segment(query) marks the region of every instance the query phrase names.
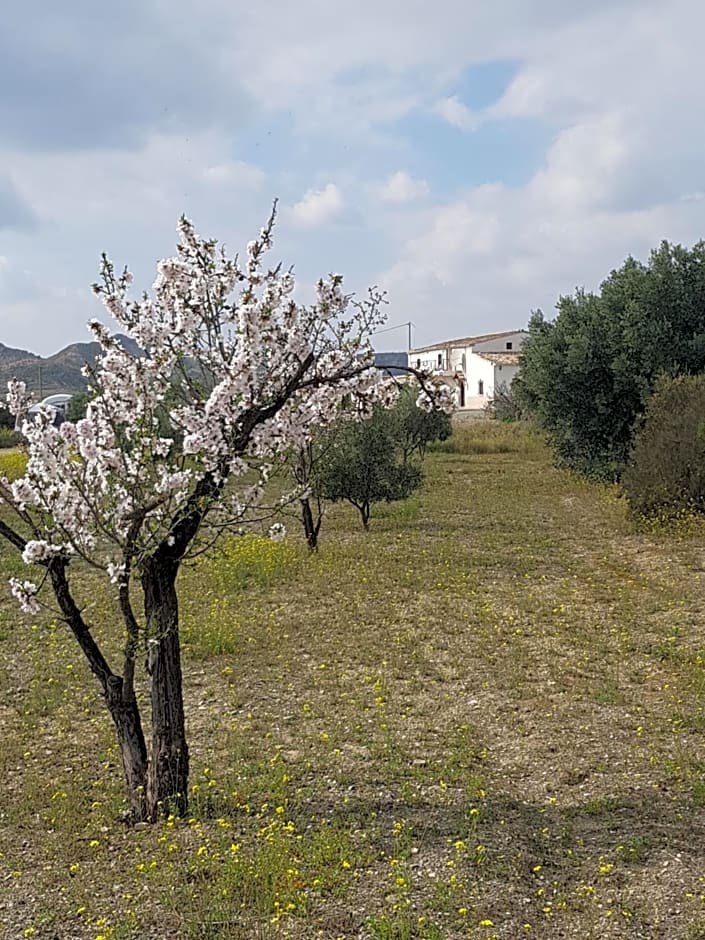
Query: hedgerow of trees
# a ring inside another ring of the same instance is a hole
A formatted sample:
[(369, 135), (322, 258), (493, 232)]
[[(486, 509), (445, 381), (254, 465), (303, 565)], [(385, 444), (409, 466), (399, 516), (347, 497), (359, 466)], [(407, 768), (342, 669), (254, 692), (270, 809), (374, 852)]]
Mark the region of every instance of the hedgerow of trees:
[(559, 298), (557, 318), (549, 322), (539, 310), (531, 316), (528, 338), (522, 349), (522, 371), (514, 389), (522, 404), (545, 430), (559, 462), (589, 476), (610, 480), (620, 477), (627, 460), (632, 434), (659, 377), (705, 372), (705, 242), (699, 242), (690, 249), (663, 242), (645, 264), (630, 257), (603, 282), (598, 293), (577, 290), (574, 295)]

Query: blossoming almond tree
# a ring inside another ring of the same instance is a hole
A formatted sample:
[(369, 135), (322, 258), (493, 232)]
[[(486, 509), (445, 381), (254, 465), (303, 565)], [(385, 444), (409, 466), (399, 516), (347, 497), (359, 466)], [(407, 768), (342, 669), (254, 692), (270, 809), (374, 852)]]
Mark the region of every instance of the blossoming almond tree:
[[(22, 424), (29, 454), (25, 476), (13, 482), (0, 479), (0, 494), (9, 509), (0, 520), (0, 531), (38, 576), (11, 580), (12, 591), (26, 611), (36, 613), (51, 595), (100, 684), (121, 748), (131, 819), (154, 820), (160, 812), (185, 814), (187, 807), (189, 753), (184, 724), (177, 577), (181, 562), (242, 520), (248, 508), (261, 499), (271, 462), (309, 440), (311, 432), (332, 422), (343, 399), (365, 413), (377, 402), (392, 404), (397, 389), (375, 371), (369, 337), (382, 321), (379, 292), (358, 303), (342, 293), (342, 279), (336, 275), (318, 283), (316, 304), (305, 306), (293, 300), (294, 278), (289, 270), (265, 267), (265, 255), (272, 246), (273, 213), (267, 225), (248, 246), (245, 259), (229, 258), (215, 241), (199, 238), (188, 220), (181, 218), (176, 257), (161, 261), (151, 295), (129, 300), (130, 273), (118, 274), (104, 255), (101, 282), (93, 288), (123, 332), (136, 341), (142, 353), (133, 356), (99, 321), (90, 326), (103, 351), (89, 375), (93, 393), (85, 418), (55, 427), (47, 411)], [(119, 670), (106, 656), (76, 599), (75, 584), (88, 564), (102, 574), (106, 588), (115, 592), (125, 641)], [(137, 661), (146, 663), (151, 699), (151, 740), (148, 745), (135, 691)], [(23, 385), (11, 382), (8, 399), (10, 410), (19, 415), (26, 405)]]

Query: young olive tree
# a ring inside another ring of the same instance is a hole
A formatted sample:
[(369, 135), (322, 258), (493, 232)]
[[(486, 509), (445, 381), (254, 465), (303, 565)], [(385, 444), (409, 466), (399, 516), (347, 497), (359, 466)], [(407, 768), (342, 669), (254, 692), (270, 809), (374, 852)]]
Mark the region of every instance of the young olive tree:
[[(289, 270), (265, 267), (266, 251), (271, 248), (274, 213), (257, 239), (249, 243), (244, 260), (229, 258), (215, 241), (199, 238), (189, 220), (181, 218), (176, 256), (160, 262), (151, 295), (129, 300), (130, 273), (118, 274), (104, 255), (101, 282), (93, 288), (122, 331), (140, 347), (134, 355), (97, 320), (90, 326), (103, 351), (91, 373), (91, 395), (84, 418), (54, 428), (48, 412), (41, 412), (21, 426), (28, 452), (26, 474), (14, 482), (0, 479), (0, 493), (6, 505), (0, 531), (37, 575), (26, 580), (11, 579), (12, 591), (26, 612), (37, 613), (51, 594), (98, 682), (115, 728), (125, 773), (130, 818), (153, 821), (160, 813), (186, 813), (190, 756), (184, 724), (177, 574), (184, 560), (208, 546), (221, 532), (238, 523), (262, 497), (271, 463), (310, 441), (312, 430), (328, 426), (343, 399), (365, 415), (375, 405), (391, 405), (397, 390), (374, 369), (369, 336), (383, 323), (377, 291), (358, 303), (342, 292), (342, 279), (336, 274), (318, 283), (316, 303), (307, 307), (293, 300), (294, 278)], [(76, 597), (89, 565), (116, 599), (122, 623), (113, 626), (124, 636), (120, 667), (109, 661)], [(148, 743), (134, 687), (138, 662), (146, 665), (151, 703), (151, 739)], [(7, 398), (12, 412), (21, 413), (26, 401), (22, 384), (13, 381)]]
[(422, 483), (422, 473), (420, 467), (408, 459), (399, 441), (397, 416), (391, 411), (376, 405), (370, 417), (363, 421), (343, 419), (328, 434), (324, 451), (317, 469), (316, 482), (317, 492), (332, 502), (346, 500), (358, 510), (363, 527), (368, 530), (372, 505), (376, 502), (406, 500)]
[(407, 384), (401, 385), (398, 399), (390, 413), (392, 420), (392, 433), (402, 456), (402, 460), (406, 464), (416, 455), (423, 460), (429, 443), (445, 440), (451, 436), (452, 430), (451, 416), (448, 411), (438, 408), (429, 409), (420, 406), (417, 400), (418, 396), (416, 386)]
[[(395, 501), (407, 498), (422, 483), (422, 472), (413, 458), (423, 459), (429, 442), (448, 438), (452, 431), (451, 413), (454, 405), (450, 388), (439, 384), (433, 385), (431, 378), (412, 368), (404, 368), (405, 380), (393, 379), (399, 388), (396, 402), (389, 408), (375, 407), (362, 423), (343, 408), (334, 426), (316, 435), (290, 458), (291, 471), (300, 488), (300, 518), (309, 549), (315, 552), (323, 519), (325, 501), (346, 500), (358, 509), (364, 527), (368, 529), (372, 503), (382, 501)], [(423, 391), (419, 397), (419, 384)]]

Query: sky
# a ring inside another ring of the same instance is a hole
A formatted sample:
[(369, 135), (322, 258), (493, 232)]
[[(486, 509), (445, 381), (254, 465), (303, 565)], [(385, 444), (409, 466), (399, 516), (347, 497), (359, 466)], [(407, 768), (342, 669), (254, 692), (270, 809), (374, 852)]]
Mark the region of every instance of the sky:
[(319, 275), (342, 272), (348, 290), (362, 295), (373, 284), (387, 291), (389, 331), (377, 337), (378, 349), (405, 349), (411, 320), (414, 345), (525, 326), (533, 308), (554, 316), (556, 300), (578, 287), (593, 289), (630, 254), (645, 260), (662, 239), (690, 245), (705, 235), (705, 88), (701, 68), (705, 7), (697, 0), (394, 0), (267, 0), (126, 0), (111, 4), (27, 0), (4, 9), (0, 43), (0, 342), (46, 355), (89, 336), (85, 324), (92, 317), (107, 318), (90, 289), (104, 250), (118, 266), (129, 265), (140, 292), (153, 282), (156, 260), (174, 253), (176, 219), (185, 211), (201, 232), (240, 252), (265, 222), (275, 197), (279, 207), (272, 260), (295, 266), (299, 298), (307, 300)]

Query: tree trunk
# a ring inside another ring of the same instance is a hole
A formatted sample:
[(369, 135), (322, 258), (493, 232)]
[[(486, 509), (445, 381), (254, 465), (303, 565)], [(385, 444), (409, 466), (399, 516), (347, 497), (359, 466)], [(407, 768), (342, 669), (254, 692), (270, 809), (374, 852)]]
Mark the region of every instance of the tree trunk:
[(189, 757), (185, 730), (178, 616), (178, 601), (175, 586), (177, 566), (164, 560), (158, 554), (145, 565), (142, 577), (147, 631), (147, 668), (151, 678), (152, 740), (147, 780), (147, 816), (154, 821), (160, 814), (185, 816), (188, 808), (188, 789)]
[(121, 753), (129, 801), (129, 820), (134, 823), (148, 819), (147, 804), (147, 774), (148, 762), (146, 745), (139, 711), (136, 700), (127, 700), (123, 694), (124, 688), (122, 678), (113, 675), (108, 681), (106, 697), (108, 707), (115, 726)]
[(302, 515), (302, 521), (309, 550), (313, 552), (317, 550), (318, 544), (318, 538), (321, 522), (321, 516), (319, 511), (317, 523), (314, 520), (313, 511), (312, 511), (309, 498), (307, 497), (300, 500)]
[(364, 501), (360, 507), (360, 512), (363, 525), (365, 530), (369, 530), (370, 510), (370, 504), (368, 501)]
[(100, 648), (96, 643), (86, 622), (72, 595), (66, 570), (67, 560), (57, 555), (50, 562), (48, 570), (56, 598), (65, 620), (89, 663), (93, 673), (101, 684), (107, 706), (115, 726), (117, 739), (120, 747), (128, 794), (130, 819), (134, 822), (147, 818), (146, 797), (147, 771), (148, 762), (146, 747), (138, 705), (135, 698), (132, 683), (126, 683), (122, 677), (113, 673)]

